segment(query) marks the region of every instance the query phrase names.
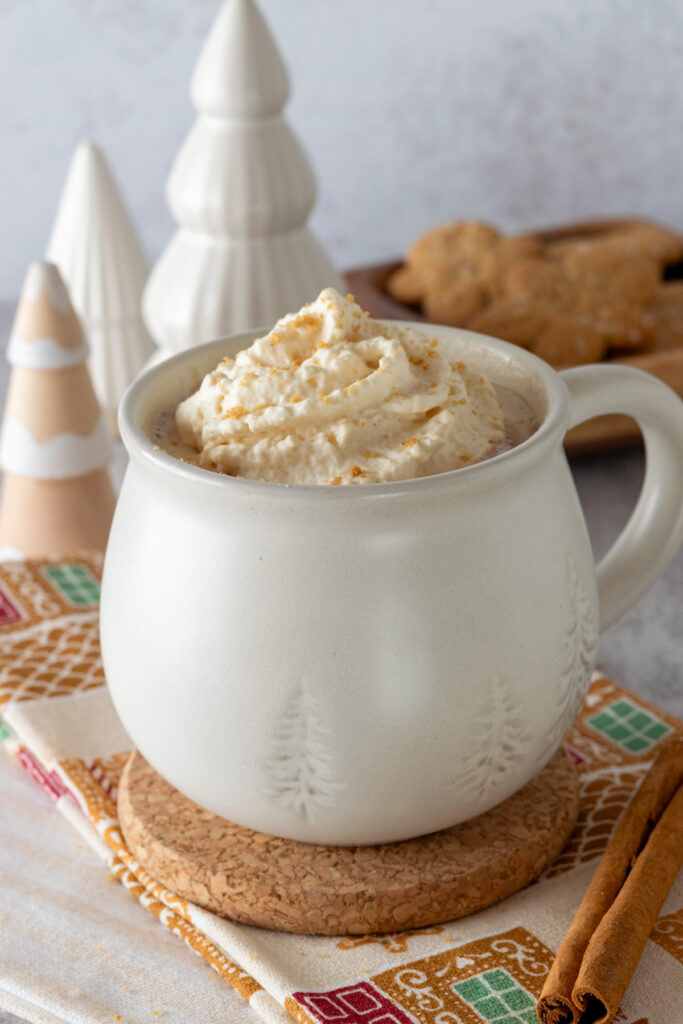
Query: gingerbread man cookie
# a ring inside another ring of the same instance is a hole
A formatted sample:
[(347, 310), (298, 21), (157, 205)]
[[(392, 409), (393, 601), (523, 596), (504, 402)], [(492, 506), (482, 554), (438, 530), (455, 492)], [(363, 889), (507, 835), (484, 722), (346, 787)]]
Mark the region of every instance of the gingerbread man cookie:
[(542, 248), (540, 241), (529, 237), (503, 238), (492, 226), (476, 221), (461, 221), (454, 224), (436, 228), (419, 238), (409, 250), (405, 264), (392, 275), (387, 285), (389, 293), (399, 301), (410, 304), (421, 303), (426, 316), (433, 321), (456, 325), (461, 324), (485, 305), (495, 295), (502, 274), (517, 261), (539, 253)]

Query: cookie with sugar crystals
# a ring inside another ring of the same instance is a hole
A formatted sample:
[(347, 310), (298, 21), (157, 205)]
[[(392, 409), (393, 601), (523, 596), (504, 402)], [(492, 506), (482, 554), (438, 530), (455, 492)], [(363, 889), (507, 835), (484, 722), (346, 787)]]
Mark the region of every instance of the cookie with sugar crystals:
[(529, 236), (504, 238), (490, 225), (477, 221), (461, 221), (433, 229), (422, 236), (411, 246), (404, 265), (389, 278), (387, 288), (392, 297), (402, 302), (413, 304), (421, 303), (426, 316), (433, 321), (460, 326), (485, 305), (498, 291), (501, 276), (517, 261), (542, 251), (542, 242)]
[(633, 265), (591, 256), (583, 263), (583, 256), (568, 267), (563, 259), (532, 259), (516, 262), (502, 278), (502, 295), (470, 318), (465, 326), (520, 344), (555, 366), (570, 366), (601, 360), (611, 348), (642, 351), (652, 344), (654, 336), (654, 317), (649, 307), (657, 292), (658, 269), (652, 260), (633, 260)]
[(532, 340), (540, 335), (551, 319), (552, 313), (550, 306), (543, 303), (529, 303), (525, 296), (505, 296), (493, 301), (473, 315), (467, 322), (467, 328), (523, 347), (528, 348)]
[(499, 237), (497, 231), (488, 225), (477, 221), (461, 221), (453, 224), (440, 226), (427, 232), (415, 241), (408, 251), (404, 265), (392, 275), (387, 285), (389, 293), (399, 301), (411, 303), (422, 302), (430, 293), (436, 295), (440, 290), (461, 291), (465, 294), (464, 304), (471, 311), (473, 289), (478, 289), (489, 277), (494, 270), (491, 255), (492, 247)]
[(544, 329), (533, 339), (529, 346), (532, 352), (552, 365), (564, 367), (596, 362), (603, 358), (606, 353), (607, 345), (604, 338), (594, 326), (590, 316), (578, 314), (564, 318), (557, 316), (551, 318)]
[(593, 317), (573, 307), (563, 296), (558, 300), (551, 297), (521, 294), (501, 297), (471, 318), (467, 325), (469, 329), (494, 336), (526, 348), (554, 366), (569, 366), (601, 360), (607, 352), (607, 343), (603, 335), (593, 326)]
[(479, 279), (468, 280), (459, 280), (450, 284), (432, 283), (425, 288), (422, 298), (422, 308), (429, 321), (455, 326), (460, 325), (484, 306), (487, 300), (488, 290), (485, 284)]
[(650, 305), (656, 300), (661, 280), (661, 269), (659, 264), (654, 258), (647, 256), (634, 256), (627, 259), (623, 259), (598, 247), (593, 248), (569, 250), (560, 262), (568, 280), (574, 286), (590, 293), (601, 290), (615, 296), (619, 296), (631, 304)]
[(413, 244), (402, 267), (391, 276), (387, 290), (400, 301), (421, 305), (425, 316), (432, 321), (464, 327), (507, 340), (534, 351), (554, 365), (565, 366), (597, 361), (608, 355), (637, 353), (683, 345), (683, 285), (679, 292), (661, 281), (664, 266), (683, 258), (683, 238), (666, 229), (649, 223), (634, 223), (545, 242), (534, 236), (503, 237), (491, 226), (478, 221), (463, 221), (430, 230)]
[(584, 253), (598, 254), (621, 261), (640, 258), (654, 259), (661, 267), (666, 264), (675, 262), (683, 258), (683, 237), (655, 224), (639, 223), (625, 225), (583, 236), (564, 239), (550, 243), (549, 250), (555, 257), (561, 258), (579, 256)]
[(652, 309), (655, 320), (655, 335), (654, 346), (655, 350), (667, 350), (683, 347), (683, 281), (662, 282)]

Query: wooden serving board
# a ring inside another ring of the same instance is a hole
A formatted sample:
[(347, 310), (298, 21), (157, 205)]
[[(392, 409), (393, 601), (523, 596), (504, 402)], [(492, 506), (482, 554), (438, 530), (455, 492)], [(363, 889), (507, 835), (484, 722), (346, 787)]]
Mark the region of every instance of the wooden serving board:
[[(405, 305), (394, 300), (386, 291), (386, 284), (391, 274), (401, 265), (401, 261), (386, 263), (353, 269), (345, 273), (349, 288), (361, 306), (375, 318), (428, 322), (417, 307)], [(568, 433), (565, 444), (566, 452), (572, 456), (597, 453), (639, 443), (641, 435), (634, 421), (628, 416), (612, 415), (596, 418), (581, 424)], [(683, 398), (683, 347), (675, 349), (605, 360), (635, 367), (651, 373), (668, 384)], [(579, 222), (536, 232), (537, 237), (546, 242), (559, 241), (572, 237), (587, 237), (620, 227), (646, 223), (635, 219), (622, 219)]]
[(513, 796), (489, 812), (453, 828), (405, 842), (365, 847), (332, 847), (285, 840), (243, 828), (200, 808), (162, 779), (136, 751), (131, 755), (119, 786), (118, 814), (127, 845), (145, 869), (157, 880), (179, 896), (218, 914), (247, 924), (290, 932), (333, 935), (379, 933), (418, 928), (457, 918), (500, 900), (531, 882), (559, 854), (573, 830), (579, 811), (578, 774), (569, 756), (561, 749), (541, 773)]

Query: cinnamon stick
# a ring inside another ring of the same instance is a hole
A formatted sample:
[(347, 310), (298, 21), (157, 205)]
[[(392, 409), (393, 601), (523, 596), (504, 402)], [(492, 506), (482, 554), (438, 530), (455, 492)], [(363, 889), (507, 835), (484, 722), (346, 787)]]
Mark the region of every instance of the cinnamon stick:
[(669, 891), (683, 863), (683, 786), (680, 786), (657, 824), (613, 904), (597, 928), (588, 945), (572, 995), (573, 1002), (597, 1024), (603, 1024), (613, 1019)]
[[(683, 737), (678, 736), (664, 746), (623, 815), (607, 847), (550, 971), (537, 1006), (537, 1014), (542, 1024), (577, 1024), (588, 1007), (591, 1021), (609, 1022), (615, 1013), (661, 907), (681, 865), (683, 857), (683, 792), (677, 793), (683, 782)], [(624, 936), (628, 931), (629, 941), (624, 946)]]

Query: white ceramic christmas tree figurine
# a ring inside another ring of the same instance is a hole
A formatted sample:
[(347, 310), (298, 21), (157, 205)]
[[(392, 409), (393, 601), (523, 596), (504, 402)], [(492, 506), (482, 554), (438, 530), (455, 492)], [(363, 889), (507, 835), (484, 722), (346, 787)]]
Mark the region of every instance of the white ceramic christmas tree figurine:
[(29, 557), (68, 553), (84, 548), (104, 549), (115, 504), (111, 482), (106, 467), (112, 453), (109, 437), (87, 368), (88, 349), (82, 329), (56, 265), (45, 262), (29, 266), (7, 351), (12, 369), (0, 441), (0, 461), (4, 474), (0, 511), (0, 545), (6, 557), (9, 552)]
[(47, 258), (57, 265), (69, 289), (74, 306), (84, 324), (91, 347), (90, 369), (95, 390), (109, 422), (114, 429), (118, 404), (126, 388), (138, 374), (154, 348), (142, 321), (141, 300), (148, 273), (147, 261), (115, 182), (101, 150), (91, 142), (83, 142), (77, 147), (71, 162), (47, 250)]
[(305, 225), (315, 201), (315, 184), (308, 160), (281, 114), (289, 92), (287, 73), (266, 24), (252, 0), (227, 0), (216, 18), (199, 57), (191, 83), (192, 100), (200, 115), (177, 156), (166, 188), (171, 211), (180, 226), (153, 269), (144, 296), (143, 307), (146, 323), (157, 344), (168, 354), (231, 332), (259, 326), (270, 327), (281, 315), (298, 309), (328, 285), (343, 289), (343, 281)]

